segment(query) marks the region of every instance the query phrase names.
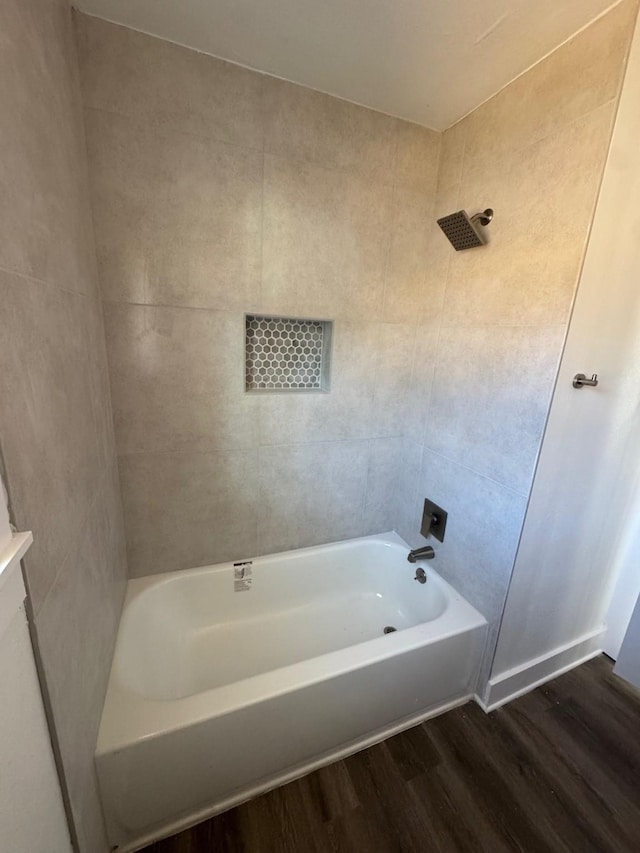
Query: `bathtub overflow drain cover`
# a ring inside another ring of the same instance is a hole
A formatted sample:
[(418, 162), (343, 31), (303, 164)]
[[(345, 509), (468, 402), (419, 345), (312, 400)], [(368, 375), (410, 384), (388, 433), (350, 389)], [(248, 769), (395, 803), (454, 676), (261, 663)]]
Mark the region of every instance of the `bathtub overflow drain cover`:
[(388, 634), (396, 631), (397, 630), (395, 627), (391, 626), (386, 626), (383, 630), (383, 634)]

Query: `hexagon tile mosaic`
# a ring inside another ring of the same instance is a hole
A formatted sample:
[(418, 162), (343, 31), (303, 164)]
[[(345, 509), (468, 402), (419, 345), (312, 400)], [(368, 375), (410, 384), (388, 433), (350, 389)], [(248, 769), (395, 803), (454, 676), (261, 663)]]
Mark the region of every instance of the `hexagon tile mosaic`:
[(329, 337), (326, 322), (275, 317), (248, 315), (246, 319), (246, 390), (327, 390), (326, 371), (327, 360), (325, 356)]

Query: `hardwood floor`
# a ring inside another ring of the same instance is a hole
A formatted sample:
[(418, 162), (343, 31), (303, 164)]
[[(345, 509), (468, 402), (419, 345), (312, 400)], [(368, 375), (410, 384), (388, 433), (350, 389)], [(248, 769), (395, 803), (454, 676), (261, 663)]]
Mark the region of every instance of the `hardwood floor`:
[(637, 853), (640, 849), (640, 693), (612, 674), (612, 663), (603, 655), (487, 716), (474, 704), (468, 704), (166, 840), (147, 847), (146, 853), (412, 853), (511, 853), (517, 851), (533, 853)]

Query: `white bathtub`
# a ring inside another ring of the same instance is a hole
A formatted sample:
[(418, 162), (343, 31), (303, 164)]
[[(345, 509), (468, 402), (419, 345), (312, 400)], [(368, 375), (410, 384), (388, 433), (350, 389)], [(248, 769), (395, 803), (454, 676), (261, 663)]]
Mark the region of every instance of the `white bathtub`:
[[(226, 809), (268, 789), (346, 755), (464, 701), (472, 695), (486, 628), (485, 619), (433, 571), (431, 563), (407, 563), (408, 546), (394, 533), (253, 559), (251, 566), (234, 567), (232, 563), (130, 580), (97, 743), (96, 761), (110, 840), (117, 849), (129, 851)], [(427, 584), (414, 581), (417, 565), (427, 570)]]

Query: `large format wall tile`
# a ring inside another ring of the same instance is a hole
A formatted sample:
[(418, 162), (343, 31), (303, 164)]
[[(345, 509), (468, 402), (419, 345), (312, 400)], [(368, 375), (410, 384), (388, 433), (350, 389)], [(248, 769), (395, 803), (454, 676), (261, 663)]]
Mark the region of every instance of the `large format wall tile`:
[(440, 337), (425, 438), (427, 447), (501, 483), (522, 494), (528, 494), (547, 413), (566, 327), (511, 327), (479, 326), (472, 327), (442, 328)]
[(77, 96), (74, 48), (67, 17), (67, 10), (49, 0), (5, 0), (2, 11), (2, 52), (0, 58), (0, 114), (4, 117), (0, 129), (0, 184), (2, 191), (0, 198), (0, 267), (54, 282), (65, 289), (92, 293), (96, 282), (90, 217), (86, 216), (87, 197), (82, 119)]
[(256, 534), (258, 483), (257, 451), (146, 453), (120, 456), (120, 467), (130, 576), (134, 577), (254, 556), (256, 552)]
[(406, 413), (406, 425), (403, 433), (407, 439), (418, 444), (423, 443), (430, 401), (440, 329), (438, 321), (434, 321), (417, 327), (412, 363), (410, 383), (409, 401)]
[(365, 438), (373, 434), (374, 409), (373, 402), (376, 378), (376, 358), (380, 324), (337, 320), (333, 326), (332, 343), (330, 392), (290, 393), (270, 393), (251, 395), (260, 402), (258, 421), (260, 445), (291, 444), (339, 440), (351, 438)]
[(119, 454), (171, 451), (214, 451), (254, 447), (257, 441), (259, 397), (244, 392), (244, 315), (212, 311), (120, 304), (105, 304), (105, 325), (110, 366), (112, 395), (118, 450)]
[(386, 271), (383, 316), (386, 322), (403, 322), (414, 324), (427, 316), (434, 321), (440, 313), (446, 277), (446, 247), (442, 240), (442, 236), (435, 224), (433, 195), (396, 188), (394, 195), (390, 245)]
[(81, 304), (81, 324), (84, 334), (84, 344), (91, 391), (90, 396), (95, 424), (100, 460), (100, 470), (112, 469), (116, 460), (116, 450), (105, 334), (103, 306), (99, 299), (84, 299)]
[(495, 219), (487, 228), (490, 243), (486, 249), (458, 254), (451, 261), (444, 315), (444, 324), (502, 323), (507, 324), (542, 324), (567, 323), (599, 187), (599, 177), (607, 152), (615, 106), (609, 104), (572, 123), (558, 128), (548, 136), (524, 149), (503, 155), (499, 163), (468, 172), (459, 189), (459, 205), (475, 213), (478, 207), (491, 206), (495, 211)]
[(398, 525), (398, 493), (402, 486), (402, 481), (404, 458), (404, 441), (402, 437), (373, 439), (369, 441), (368, 454), (367, 479), (363, 515), (363, 534), (374, 534), (394, 530)]
[(264, 447), (260, 449), (258, 546), (260, 555), (325, 543), (361, 535), (369, 450), (367, 441), (346, 441), (303, 445)]
[(396, 152), (398, 127), (403, 123), (391, 117), (295, 84), (269, 77), (264, 77), (265, 150), (280, 157), (319, 164), (326, 167), (360, 174), (381, 183), (393, 183), (393, 169)]
[(330, 393), (318, 392), (306, 392), (302, 394), (272, 393), (262, 394), (259, 404), (258, 425), (260, 446), (288, 444), (304, 444), (321, 441), (335, 441), (367, 437), (375, 432), (372, 387), (368, 379), (363, 387), (342, 393), (335, 388)]
[(423, 501), (425, 497), (420, 484), (420, 476), (424, 449), (421, 440), (417, 441), (405, 436), (402, 441), (402, 445), (399, 459), (400, 475), (396, 483), (393, 501), (396, 516), (395, 528), (402, 538), (413, 548), (420, 547), (425, 544), (425, 539), (419, 534), (423, 511)]
[(391, 189), (352, 175), (266, 155), (265, 160), (263, 246), (263, 306), (270, 312), (294, 312), (324, 318), (376, 319), (381, 311), (384, 287), (384, 274), (389, 242), (389, 223), (392, 200)]
[(452, 185), (457, 185), (461, 178), (464, 159), (465, 144), (468, 122), (463, 120), (442, 133), (438, 178), (438, 193)]
[(262, 76), (238, 66), (142, 33), (85, 15), (76, 15), (84, 106), (137, 118), (157, 130), (176, 130), (261, 150), (263, 137)]
[(438, 177), (438, 167), (441, 139), (441, 134), (409, 122), (398, 122), (395, 176), (396, 185), (413, 191), (421, 192), (432, 199), (435, 195)]
[(3, 400), (11, 402), (0, 409), (0, 417), (3, 451), (16, 521), (20, 528), (33, 530), (35, 541), (26, 560), (28, 585), (34, 608), (38, 611), (73, 540), (75, 528), (95, 493), (100, 475), (100, 452), (92, 404), (92, 392), (83, 325), (85, 297), (61, 291), (53, 286), (0, 272), (0, 326), (3, 330), (1, 386)]
[(502, 90), (465, 119), (467, 126), (464, 173), (483, 165), (500, 164), (505, 154), (509, 155), (554, 132), (560, 126), (571, 122), (615, 98), (618, 94), (637, 10), (637, 0), (626, 0)]
[(138, 118), (121, 117), (90, 109), (86, 115), (92, 192), (102, 293), (105, 300), (200, 307), (254, 309), (259, 298), (262, 197), (262, 154), (249, 149), (226, 145), (184, 133), (154, 129)]
[(409, 411), (411, 406), (412, 368), (415, 345), (415, 329), (401, 324), (385, 324), (378, 325), (377, 336), (373, 406), (375, 422), (373, 436), (401, 436), (406, 432)]
[(527, 498), (514, 492), (487, 478), (425, 449), (422, 464), (413, 516), (416, 520), (415, 527), (419, 529), (424, 498), (429, 498), (448, 511), (448, 519), (444, 543), (430, 540), (437, 552), (433, 566), (440, 573), (492, 622), (498, 619), (502, 610), (524, 516)]
[(261, 445), (287, 444), (402, 435), (406, 429), (411, 403), (409, 397), (412, 381), (412, 364), (415, 336), (414, 327), (397, 324), (336, 321), (332, 337), (331, 393), (318, 392), (301, 394), (260, 394), (259, 441)]

